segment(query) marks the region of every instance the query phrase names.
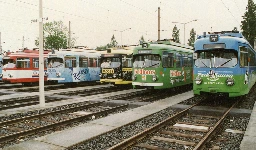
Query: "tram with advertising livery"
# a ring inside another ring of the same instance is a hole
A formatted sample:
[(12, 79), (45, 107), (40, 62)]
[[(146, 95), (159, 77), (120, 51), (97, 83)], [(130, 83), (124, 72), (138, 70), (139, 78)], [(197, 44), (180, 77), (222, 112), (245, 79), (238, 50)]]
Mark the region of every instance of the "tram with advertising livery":
[[(24, 49), (13, 53), (9, 53), (9, 54), (3, 57), (2, 80), (5, 83), (22, 83), (23, 85), (27, 85), (38, 84), (39, 82), (39, 50), (37, 49), (30, 50), (28, 49)], [(50, 51), (46, 50), (44, 52), (44, 64), (46, 67), (46, 61), (47, 55)], [(46, 68), (45, 66), (44, 73), (44, 80), (47, 81), (47, 77)]]
[(62, 83), (66, 84), (71, 83), (88, 82), (92, 81), (93, 82), (98, 81), (100, 80), (99, 76), (100, 70), (99, 61), (100, 57), (100, 53), (99, 53), (94, 50), (88, 50), (88, 51), (84, 49), (70, 48), (72, 49), (62, 49), (58, 51), (57, 50), (50, 52), (47, 59), (48, 65), (47, 63), (48, 82), (58, 83)]
[(160, 41), (149, 43), (141, 43), (141, 45), (135, 48), (133, 52), (133, 71), (132, 84), (134, 88), (162, 89), (172, 88), (188, 84), (192, 84), (193, 60), (193, 47), (187, 46), (177, 43), (173, 42), (170, 40), (160, 40)]
[(133, 46), (128, 46), (130, 47), (125, 47), (108, 49), (106, 53), (101, 54), (100, 65), (101, 63), (101, 73), (99, 74), (101, 83), (110, 83), (114, 85), (125, 85), (130, 84), (131, 86), (132, 80), (132, 55), (133, 49), (132, 51)]
[(195, 43), (194, 64), (194, 77), (193, 90), (195, 95), (211, 94), (226, 95), (230, 97), (235, 97), (244, 95), (248, 94), (250, 90), (256, 81), (256, 52), (242, 34), (235, 30), (231, 31), (215, 32), (207, 34), (205, 33), (198, 37)]

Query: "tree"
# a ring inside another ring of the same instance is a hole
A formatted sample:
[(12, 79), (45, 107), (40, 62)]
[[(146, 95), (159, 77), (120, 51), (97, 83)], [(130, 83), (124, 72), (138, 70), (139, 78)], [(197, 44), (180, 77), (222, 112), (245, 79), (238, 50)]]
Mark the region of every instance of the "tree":
[(101, 51), (106, 50), (107, 49), (107, 45), (103, 46), (98, 46), (97, 45), (96, 50)]
[(190, 38), (188, 39), (188, 43), (186, 43), (190, 46), (194, 47), (194, 43), (196, 38), (196, 32), (193, 27), (190, 32)]
[(175, 25), (173, 29), (172, 37), (174, 42), (179, 43), (180, 43), (179, 36), (179, 30), (176, 25)]
[(111, 39), (111, 41), (108, 45), (107, 43), (107, 47), (110, 47), (108, 48), (113, 47), (117, 47), (118, 42), (116, 40), (114, 34), (113, 35)]
[[(65, 26), (64, 26), (62, 21), (55, 21), (51, 22), (48, 22), (43, 25), (44, 41), (44, 49), (56, 49), (67, 48), (68, 34), (68, 28)], [(75, 38), (72, 38), (71, 41), (71, 45), (74, 45), (75, 41)], [(35, 39), (35, 45), (38, 46), (39, 44), (39, 42), (38, 37), (36, 41)]]
[(244, 20), (240, 22), (242, 23), (241, 28), (243, 31), (243, 35), (248, 41), (252, 46), (253, 48), (254, 46), (254, 41), (256, 37), (256, 15), (255, 13), (256, 7), (253, 0), (248, 0), (248, 4), (246, 8), (246, 12), (245, 12), (244, 16), (242, 16)]

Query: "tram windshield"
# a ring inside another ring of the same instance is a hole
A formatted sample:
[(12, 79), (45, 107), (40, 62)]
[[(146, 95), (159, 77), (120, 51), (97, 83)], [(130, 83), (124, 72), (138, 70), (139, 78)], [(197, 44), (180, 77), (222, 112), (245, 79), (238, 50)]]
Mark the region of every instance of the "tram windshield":
[(15, 62), (14, 64), (14, 59), (3, 59), (3, 68), (15, 68), (16, 66)]
[(197, 54), (197, 58), (195, 61), (195, 66), (201, 68), (210, 67), (208, 68), (217, 67), (215, 68), (224, 67), (234, 67), (238, 62), (238, 58), (237, 60), (238, 53), (234, 50), (226, 50), (220, 49), (216, 50), (216, 49), (214, 50), (200, 51), (195, 54)]
[(48, 58), (47, 62), (48, 62), (47, 66), (50, 68), (54, 68), (63, 67), (63, 60), (64, 59), (55, 57), (53, 58)]
[(116, 68), (120, 67), (121, 63), (121, 61), (119, 57), (103, 57), (101, 61), (101, 68)]
[(134, 60), (133, 67), (154, 67), (156, 68), (160, 66), (161, 58), (159, 54), (144, 54), (142, 55), (134, 55)]

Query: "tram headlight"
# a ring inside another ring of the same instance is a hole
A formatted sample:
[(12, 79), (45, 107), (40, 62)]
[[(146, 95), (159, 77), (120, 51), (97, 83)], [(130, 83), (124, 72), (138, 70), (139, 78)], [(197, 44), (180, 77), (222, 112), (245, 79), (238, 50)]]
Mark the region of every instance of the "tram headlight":
[(137, 77), (136, 75), (133, 75), (132, 78), (133, 81), (135, 81)]
[(3, 74), (0, 74), (1, 79), (3, 76)]
[(47, 77), (48, 76), (48, 72), (44, 72), (46, 73), (43, 75)]
[(14, 76), (10, 75), (12, 74), (8, 74), (8, 75), (10, 78)]
[(155, 75), (153, 75), (152, 78), (153, 81), (157, 81), (157, 76)]
[(230, 86), (234, 85), (234, 79), (230, 78), (227, 78), (226, 83), (229, 87)]
[(116, 78), (117, 76), (118, 75), (114, 73), (113, 76), (113, 78)]
[(102, 76), (101, 72), (99, 75), (100, 79)]
[(199, 85), (202, 83), (202, 79), (200, 77), (196, 77), (195, 82), (198, 86)]
[(57, 77), (60, 77), (61, 75), (60, 71), (59, 73), (58, 71), (56, 74)]

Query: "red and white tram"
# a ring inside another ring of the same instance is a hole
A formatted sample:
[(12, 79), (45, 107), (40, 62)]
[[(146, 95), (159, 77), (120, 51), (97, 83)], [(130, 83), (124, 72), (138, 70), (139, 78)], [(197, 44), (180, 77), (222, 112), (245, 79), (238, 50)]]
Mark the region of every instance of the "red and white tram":
[[(3, 77), (2, 79), (4, 83), (21, 83), (25, 85), (35, 84), (39, 83), (39, 52), (37, 49), (33, 50), (30, 50), (26, 49), (22, 51), (16, 51), (18, 52), (8, 54), (8, 55), (3, 57), (3, 72), (2, 70)], [(45, 72), (44, 76), (44, 80), (47, 81), (46, 65), (47, 63), (46, 62), (49, 51), (44, 51), (44, 56), (45, 60), (44, 67)]]

